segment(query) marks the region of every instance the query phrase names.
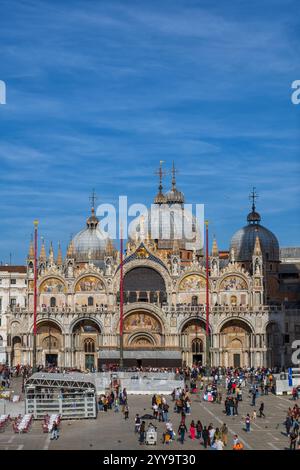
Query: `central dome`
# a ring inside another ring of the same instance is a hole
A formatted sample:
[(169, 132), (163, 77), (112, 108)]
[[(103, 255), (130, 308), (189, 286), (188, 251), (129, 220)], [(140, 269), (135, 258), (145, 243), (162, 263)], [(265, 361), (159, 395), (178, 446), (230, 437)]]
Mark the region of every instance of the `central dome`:
[(200, 237), (201, 231), (196, 217), (190, 212), (183, 208), (181, 204), (173, 204), (170, 206), (167, 204), (154, 205), (145, 213), (141, 215), (129, 229), (129, 237), (133, 240), (138, 238), (142, 240), (148, 236), (152, 239), (158, 241), (158, 248), (172, 249), (175, 240), (177, 240), (180, 248), (188, 250), (199, 248), (200, 244)]
[(74, 252), (75, 257), (76, 261), (81, 262), (96, 262), (104, 259), (106, 249), (108, 240), (106, 236), (101, 231), (98, 226), (99, 220), (96, 216), (92, 207), (92, 215), (88, 218), (86, 223), (87, 227), (76, 234), (72, 241)]

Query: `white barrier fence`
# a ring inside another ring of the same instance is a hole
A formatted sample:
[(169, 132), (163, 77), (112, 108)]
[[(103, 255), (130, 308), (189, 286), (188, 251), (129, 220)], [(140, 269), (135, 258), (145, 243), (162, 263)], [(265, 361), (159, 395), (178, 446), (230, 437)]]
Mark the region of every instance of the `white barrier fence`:
[(114, 383), (119, 385), (121, 390), (125, 387), (129, 395), (142, 394), (147, 395), (156, 393), (157, 394), (171, 394), (173, 390), (179, 387), (184, 387), (184, 379), (174, 373), (169, 373), (151, 372), (147, 373), (139, 372), (107, 372), (103, 373), (95, 373), (95, 380), (97, 395), (105, 393)]

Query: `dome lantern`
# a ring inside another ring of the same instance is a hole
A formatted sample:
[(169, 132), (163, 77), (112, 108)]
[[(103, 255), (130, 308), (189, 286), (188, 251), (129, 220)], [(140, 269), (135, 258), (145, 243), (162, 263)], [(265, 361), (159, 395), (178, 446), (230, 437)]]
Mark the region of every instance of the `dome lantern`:
[(87, 219), (86, 224), (86, 228), (76, 234), (72, 241), (72, 250), (76, 261), (81, 262), (90, 262), (98, 264), (104, 260), (107, 243), (107, 236), (99, 229), (99, 220), (95, 214), (95, 203), (96, 197), (94, 189), (90, 198), (92, 207), (91, 208), (91, 215)]
[(161, 205), (166, 203), (167, 202), (166, 197), (163, 193), (162, 190), (163, 190), (162, 179), (165, 174), (164, 170), (162, 169), (162, 165), (163, 161), (161, 159), (160, 164), (160, 166), (156, 173), (159, 177), (159, 181), (158, 192), (154, 199), (154, 204), (156, 204)]
[(259, 213), (257, 212), (256, 211), (256, 206), (255, 201), (258, 197), (258, 194), (256, 193), (256, 189), (254, 186), (253, 189), (249, 196), (250, 199), (252, 199), (252, 211), (248, 214), (247, 219), (248, 223), (253, 224), (259, 224), (261, 220), (261, 217)]
[(183, 205), (185, 201), (184, 196), (184, 194), (176, 188), (176, 171), (175, 167), (174, 162), (173, 160), (172, 171), (172, 188), (166, 195), (167, 203), (171, 205), (172, 204), (179, 204)]

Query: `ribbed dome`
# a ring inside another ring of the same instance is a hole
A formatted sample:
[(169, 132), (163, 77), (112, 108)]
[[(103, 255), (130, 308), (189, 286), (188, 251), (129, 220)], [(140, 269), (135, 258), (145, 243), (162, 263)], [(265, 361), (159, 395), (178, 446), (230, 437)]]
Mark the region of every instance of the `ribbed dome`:
[(256, 237), (258, 235), (264, 259), (270, 261), (279, 261), (279, 244), (275, 235), (269, 230), (258, 223), (250, 223), (246, 226), (237, 231), (232, 237), (231, 242), (230, 249), (234, 248), (235, 257), (236, 261), (251, 261), (253, 254)]
[(184, 204), (184, 194), (180, 191), (175, 188), (172, 188), (171, 190), (166, 193), (166, 199), (169, 204)]
[(200, 229), (196, 218), (193, 214), (182, 208), (181, 204), (174, 204), (170, 208), (168, 204), (164, 204), (155, 206), (145, 214), (140, 216), (135, 226), (130, 226), (129, 237), (133, 240), (137, 238), (145, 238), (149, 235), (150, 237), (159, 241), (159, 247), (161, 248), (172, 249), (174, 240), (178, 240), (180, 248), (190, 250), (200, 246)]
[(176, 188), (176, 180), (175, 176), (176, 172), (174, 163), (173, 161), (172, 174), (172, 186), (171, 190), (166, 193), (166, 199), (168, 204), (184, 204), (185, 201), (184, 194)]

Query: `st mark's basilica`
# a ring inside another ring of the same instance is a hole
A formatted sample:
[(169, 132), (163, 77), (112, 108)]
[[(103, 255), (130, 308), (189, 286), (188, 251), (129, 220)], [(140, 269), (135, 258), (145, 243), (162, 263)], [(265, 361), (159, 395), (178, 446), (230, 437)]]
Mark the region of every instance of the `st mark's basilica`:
[[(225, 366), (281, 366), (290, 364), (292, 341), (300, 334), (299, 287), (299, 249), (291, 248), (280, 249), (276, 236), (261, 224), (254, 197), (249, 214), (241, 214), (242, 227), (233, 234), (228, 251), (219, 251), (216, 238), (212, 240), (209, 259), (210, 337), (211, 364)], [(96, 369), (119, 362), (120, 254), (111, 240), (101, 237), (98, 219), (93, 206), (84, 228), (72, 238), (64, 258), (60, 247), (55, 255), (52, 244), (47, 255), (44, 243), (39, 250), (38, 266), (37, 364), (53, 364), (65, 368)], [(146, 228), (147, 222), (141, 217), (138, 234), (128, 238), (124, 258), (124, 366), (172, 366), (191, 365), (196, 362), (206, 364), (205, 308), (206, 278), (204, 251), (198, 249), (197, 223), (193, 227), (195, 234), (194, 240), (176, 239), (171, 234), (169, 239), (152, 238)], [(22, 267), (0, 266), (3, 279), (0, 295), (5, 296), (5, 276), (25, 283), (20, 289), (21, 295), (13, 293), (17, 286), (10, 285), (10, 297), (6, 308), (2, 307), (0, 332), (6, 360), (10, 364), (32, 364), (33, 336), (33, 282), (34, 250), (31, 242), (27, 258), (27, 265)], [(170, 191), (164, 193), (161, 182), (154, 202), (160, 215), (158, 224), (163, 223), (165, 207), (171, 206), (180, 212), (185, 202), (184, 195), (177, 187), (174, 170)]]

